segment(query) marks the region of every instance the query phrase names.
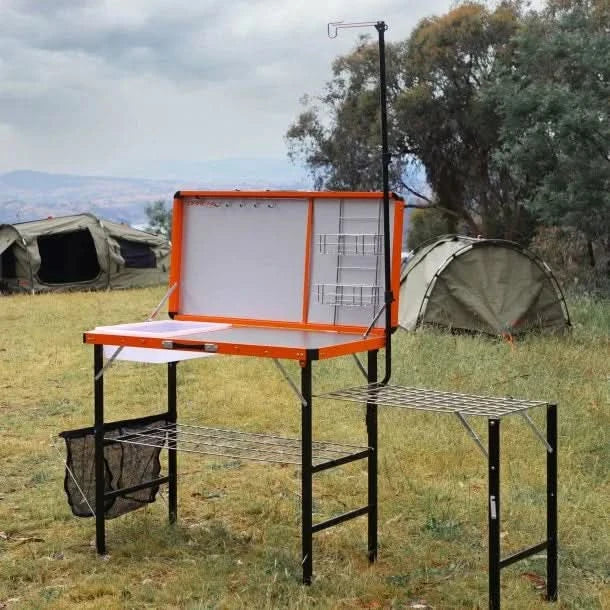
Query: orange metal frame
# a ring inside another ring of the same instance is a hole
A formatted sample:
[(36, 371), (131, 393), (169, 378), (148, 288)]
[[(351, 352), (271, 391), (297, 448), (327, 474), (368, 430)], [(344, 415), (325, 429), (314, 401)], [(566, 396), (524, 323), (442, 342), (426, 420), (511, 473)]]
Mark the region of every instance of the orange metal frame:
[[(213, 331), (207, 340), (201, 339), (191, 339), (187, 336), (169, 339), (179, 344), (179, 350), (201, 352), (202, 344), (214, 344), (214, 353), (228, 355), (236, 355), (290, 359), (302, 361), (307, 360), (308, 350), (304, 348), (280, 346), (276, 345), (257, 345), (215, 341)], [(84, 344), (99, 344), (116, 346), (161, 349), (165, 349), (163, 343), (169, 340), (165, 338), (143, 337), (89, 332), (84, 335)], [(316, 349), (316, 359), (325, 359), (355, 353), (384, 348), (385, 336), (377, 334), (357, 341), (348, 341), (344, 343)]]
[[(307, 319), (311, 270), (311, 240), (313, 228), (314, 199), (383, 199), (383, 192), (336, 192), (330, 191), (318, 192), (296, 191), (178, 191), (174, 198), (173, 212), (172, 253), (170, 271), (170, 285), (179, 284), (169, 299), (169, 310), (175, 320), (191, 320), (281, 328), (296, 328), (314, 330), (326, 330), (352, 333), (366, 330), (365, 326), (349, 326), (337, 324), (323, 324), (309, 323)], [(303, 310), (301, 322), (262, 319), (238, 318), (227, 316), (211, 316), (203, 314), (185, 314), (180, 312), (180, 279), (182, 260), (184, 199), (199, 198), (247, 199), (264, 198), (308, 200), (306, 239), (304, 259)], [(392, 192), (391, 197), (393, 205), (394, 221), (391, 258), (392, 262), (392, 276), (391, 281), (394, 298), (391, 309), (393, 327), (398, 326), (398, 298), (400, 279), (400, 258), (401, 254), (404, 200)], [(378, 328), (370, 332), (379, 332)]]
[[(314, 323), (308, 321), (309, 298), (311, 274), (311, 248), (315, 199), (383, 199), (383, 192), (314, 192), (292, 191), (178, 191), (174, 198), (173, 210), (172, 253), (169, 280), (169, 286), (177, 285), (169, 299), (169, 312), (175, 320), (183, 320), (228, 323), (234, 326), (241, 326), (296, 330), (324, 331), (346, 334), (363, 334), (367, 327), (349, 325)], [(186, 314), (180, 313), (180, 286), (182, 258), (184, 211), (184, 198), (216, 198), (242, 199), (257, 198), (296, 199), (308, 201), (307, 216), (306, 243), (304, 248), (303, 297), (302, 320), (298, 322), (293, 321)], [(308, 356), (303, 348), (268, 345), (257, 345), (215, 342), (212, 333), (208, 341), (179, 338), (180, 348), (200, 351), (202, 343), (213, 343), (218, 353), (304, 360)], [(403, 219), (403, 199), (391, 193), (391, 202), (394, 207), (394, 217), (391, 259), (392, 263), (391, 283), (395, 301), (391, 305), (392, 326), (396, 327), (398, 323), (398, 301)], [(336, 345), (316, 349), (318, 359), (383, 348), (385, 344), (385, 328), (374, 327), (366, 338), (355, 341), (351, 340)], [(91, 332), (84, 335), (85, 343), (162, 349), (165, 339), (157, 338), (103, 334)]]

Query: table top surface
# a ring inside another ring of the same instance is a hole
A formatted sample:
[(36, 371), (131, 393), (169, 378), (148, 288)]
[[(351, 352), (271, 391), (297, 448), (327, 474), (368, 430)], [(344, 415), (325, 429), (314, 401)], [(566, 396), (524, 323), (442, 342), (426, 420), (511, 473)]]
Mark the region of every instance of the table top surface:
[(343, 332), (320, 330), (307, 330), (295, 328), (251, 326), (175, 320), (164, 320), (99, 327), (85, 333), (85, 343), (166, 349), (195, 350), (225, 354), (233, 354), (298, 359), (314, 359), (331, 357), (383, 347), (386, 338), (378, 333), (364, 338), (362, 333)]

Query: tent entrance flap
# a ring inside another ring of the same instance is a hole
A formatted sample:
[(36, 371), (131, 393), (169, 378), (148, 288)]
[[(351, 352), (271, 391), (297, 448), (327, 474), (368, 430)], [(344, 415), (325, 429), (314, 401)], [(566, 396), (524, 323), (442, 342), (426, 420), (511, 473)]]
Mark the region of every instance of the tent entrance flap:
[(41, 261), (38, 277), (41, 282), (49, 284), (55, 284), (90, 281), (95, 279), (101, 271), (95, 246), (91, 233), (87, 228), (74, 231), (39, 236), (37, 240)]
[(13, 244), (0, 253), (0, 280), (5, 279), (15, 279), (17, 276), (17, 263)]

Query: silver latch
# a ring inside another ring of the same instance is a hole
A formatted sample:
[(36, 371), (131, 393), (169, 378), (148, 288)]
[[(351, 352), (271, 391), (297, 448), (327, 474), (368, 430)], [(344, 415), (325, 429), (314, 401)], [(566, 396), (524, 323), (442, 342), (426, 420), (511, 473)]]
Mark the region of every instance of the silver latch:
[(496, 499), (494, 495), (490, 496), (490, 509), (491, 519), (493, 520), (497, 520)]
[(162, 348), (167, 349), (173, 349), (173, 341), (165, 340), (164, 339), (161, 343)]
[(219, 350), (217, 344), (209, 343), (204, 343), (203, 347), (205, 352), (210, 353), (215, 353)]

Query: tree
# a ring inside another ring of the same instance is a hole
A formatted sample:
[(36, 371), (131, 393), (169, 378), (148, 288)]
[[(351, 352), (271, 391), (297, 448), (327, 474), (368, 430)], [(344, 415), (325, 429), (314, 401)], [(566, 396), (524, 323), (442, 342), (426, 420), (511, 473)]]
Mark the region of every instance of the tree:
[(491, 162), (492, 156), (499, 145), (500, 118), (493, 104), (482, 94), (493, 80), (496, 63), (511, 50), (512, 37), (518, 27), (520, 15), (517, 5), (505, 3), (499, 5), (493, 12), (481, 4), (465, 3), (443, 16), (423, 19), (410, 36), (406, 60), (407, 86), (397, 101), (397, 121), (405, 151), (416, 156), (425, 166), (428, 179), (436, 195), (436, 205), (445, 212), (451, 231), (463, 220), (472, 233), (488, 237), (527, 238), (524, 229), (523, 212), (508, 174), (504, 168), (493, 168)]
[[(379, 65), (377, 45), (371, 43), (369, 36), (361, 36), (354, 51), (346, 56), (340, 56), (333, 62), (332, 69), (333, 79), (326, 84), (326, 92), (315, 100), (306, 95), (302, 100), (305, 109), (287, 131), (286, 136), (290, 160), (299, 160), (307, 166), (314, 180), (315, 188), (355, 190), (368, 190), (381, 189), (381, 177), (379, 99)], [(388, 103), (391, 123), (393, 102), (404, 86), (401, 71), (404, 44), (388, 44), (386, 46)], [(393, 153), (390, 174), (391, 187), (395, 189), (401, 184), (400, 178), (408, 161), (399, 155), (392, 137), (394, 130), (390, 128), (390, 149)]]
[(172, 218), (172, 212), (170, 208), (167, 208), (165, 202), (162, 200), (157, 200), (152, 203), (145, 206), (145, 211), (148, 221), (147, 231), (167, 238), (171, 238)]
[(440, 236), (448, 233), (447, 220), (440, 210), (434, 208), (425, 210), (423, 209), (417, 209), (412, 212), (410, 216), (408, 225), (407, 246), (408, 250), (415, 250), (424, 244), (431, 241)]
[(512, 178), (519, 187), (525, 204), (548, 224), (573, 227), (583, 232), (590, 241), (601, 238), (607, 242), (610, 236), (610, 55), (609, 6), (606, 0), (551, 0), (545, 11), (528, 16), (515, 39), (513, 53), (504, 59), (504, 67), (490, 97), (497, 106), (502, 119), (502, 147), (495, 157), (497, 165), (511, 168)]
[[(503, 3), (492, 12), (481, 4), (467, 3), (442, 16), (422, 20), (406, 42), (388, 45), (388, 88), (390, 149), (392, 154), (391, 183), (396, 190), (410, 192), (422, 202), (411, 207), (435, 206), (444, 213), (450, 231), (465, 223), (472, 233), (491, 237), (528, 238), (532, 231), (524, 219), (531, 220), (518, 201), (510, 176), (505, 168), (491, 165), (492, 156), (499, 145), (500, 118), (493, 102), (481, 94), (493, 79), (496, 61), (511, 50), (511, 39), (519, 24), (520, 13), (517, 4)], [(332, 80), (327, 83), (325, 94), (314, 105), (307, 97), (305, 110), (287, 132), (290, 157), (303, 160), (314, 176), (317, 188), (378, 188), (380, 175), (379, 148), (377, 48), (366, 38), (362, 38), (353, 52), (334, 61)], [(422, 163), (435, 196), (426, 197), (403, 180), (405, 169), (414, 159)]]

